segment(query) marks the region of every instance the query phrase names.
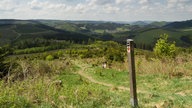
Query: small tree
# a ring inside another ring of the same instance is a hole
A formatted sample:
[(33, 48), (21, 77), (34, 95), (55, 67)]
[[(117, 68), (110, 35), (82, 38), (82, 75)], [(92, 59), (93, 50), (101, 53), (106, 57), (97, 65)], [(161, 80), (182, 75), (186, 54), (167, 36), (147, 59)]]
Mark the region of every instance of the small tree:
[(166, 34), (162, 34), (164, 35), (161, 35), (160, 39), (156, 41), (158, 42), (155, 44), (154, 51), (155, 55), (160, 58), (166, 57), (170, 58), (174, 58), (176, 55), (176, 49), (175, 42), (171, 43), (168, 42), (168, 35)]

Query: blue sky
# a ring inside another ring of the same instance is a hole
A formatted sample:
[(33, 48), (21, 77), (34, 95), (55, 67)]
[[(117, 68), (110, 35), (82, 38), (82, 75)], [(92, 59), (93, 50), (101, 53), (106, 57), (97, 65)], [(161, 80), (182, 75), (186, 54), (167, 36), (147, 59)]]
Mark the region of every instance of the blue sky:
[(93, 20), (116, 21), (132, 21), (143, 20), (170, 21), (174, 21), (187, 20), (192, 19), (192, 0), (0, 0), (0, 19), (49, 19), (72, 20)]

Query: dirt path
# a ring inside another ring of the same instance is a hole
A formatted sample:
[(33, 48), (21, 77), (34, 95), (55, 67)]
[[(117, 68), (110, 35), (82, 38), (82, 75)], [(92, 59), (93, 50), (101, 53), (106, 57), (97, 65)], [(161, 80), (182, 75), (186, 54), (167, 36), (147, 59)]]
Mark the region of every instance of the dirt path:
[(96, 80), (90, 76), (85, 73), (85, 70), (89, 68), (89, 66), (85, 64), (81, 63), (77, 63), (77, 61), (73, 61), (74, 64), (82, 68), (80, 69), (82, 70), (77, 71), (78, 74), (87, 79), (91, 82), (94, 83), (108, 87), (113, 88), (119, 90), (125, 90), (129, 91), (129, 88), (122, 86), (116, 86), (112, 84), (99, 81)]

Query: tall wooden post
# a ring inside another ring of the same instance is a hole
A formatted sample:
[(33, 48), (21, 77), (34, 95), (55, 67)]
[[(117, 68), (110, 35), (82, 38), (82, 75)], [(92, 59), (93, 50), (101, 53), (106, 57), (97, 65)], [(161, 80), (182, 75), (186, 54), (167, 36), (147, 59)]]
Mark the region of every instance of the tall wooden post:
[(130, 78), (130, 101), (133, 108), (138, 107), (137, 92), (136, 85), (136, 81), (135, 66), (134, 51), (134, 41), (131, 39), (127, 39), (127, 47), (128, 61), (129, 68)]

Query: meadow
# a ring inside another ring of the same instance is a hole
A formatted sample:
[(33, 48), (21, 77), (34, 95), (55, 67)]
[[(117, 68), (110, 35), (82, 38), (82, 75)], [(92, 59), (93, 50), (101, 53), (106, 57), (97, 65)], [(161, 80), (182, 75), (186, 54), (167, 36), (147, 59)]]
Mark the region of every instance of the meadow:
[[(29, 54), (13, 55), (6, 58), (11, 64), (7, 75), (0, 80), (0, 106), (3, 108), (16, 108), (20, 107), (44, 108), (88, 108), (92, 107), (97, 108), (130, 108), (130, 98), (128, 65), (126, 51), (126, 47), (115, 42), (110, 41), (106, 42), (99, 41), (92, 44), (86, 45), (81, 45), (77, 44), (66, 48), (65, 49), (39, 53)], [(174, 59), (160, 59), (153, 56), (153, 52), (136, 49), (135, 52), (135, 58), (136, 74), (139, 108), (190, 108), (192, 105), (192, 89), (191, 85), (192, 79), (192, 56), (190, 53), (182, 52), (178, 53)], [(107, 61), (107, 68), (102, 68), (102, 63)]]

